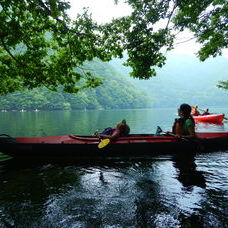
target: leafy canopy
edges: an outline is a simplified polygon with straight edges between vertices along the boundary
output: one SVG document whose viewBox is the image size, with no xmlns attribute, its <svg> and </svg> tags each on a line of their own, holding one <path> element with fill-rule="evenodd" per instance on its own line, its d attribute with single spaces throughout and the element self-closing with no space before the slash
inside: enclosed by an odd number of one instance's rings
<svg viewBox="0 0 228 228">
<path fill-rule="evenodd" d="M 211 56 L 221 55 L 222 49 L 228 48 L 228 0 L 125 0 L 132 8 L 132 14 L 118 19 L 113 19 L 110 23 L 102 24 L 97 24 L 86 9 L 73 20 L 69 18 L 67 11 L 71 6 L 63 0 L 0 0 L 0 95 L 26 88 L 46 87 L 54 91 L 62 84 L 65 91 L 73 93 L 85 88 L 94 88 L 103 82 L 83 66 L 87 62 L 97 57 L 103 61 L 108 61 L 115 57 L 122 57 L 122 52 L 127 51 L 128 57 L 126 64 L 132 68 L 131 76 L 142 79 L 146 79 L 156 75 L 155 67 L 162 67 L 166 59 L 163 53 L 172 49 L 176 33 L 188 28 L 202 45 L 201 49 L 198 54 L 199 58 L 203 61 Z M 228 88 L 228 82 L 224 82 L 219 85 L 224 88 Z M 161 20 L 165 26 L 158 28 L 157 25 Z"/>
</svg>

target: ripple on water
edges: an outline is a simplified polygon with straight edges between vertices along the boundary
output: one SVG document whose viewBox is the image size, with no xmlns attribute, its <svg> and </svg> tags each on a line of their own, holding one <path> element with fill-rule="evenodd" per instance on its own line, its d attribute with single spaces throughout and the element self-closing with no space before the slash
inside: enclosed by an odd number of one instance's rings
<svg viewBox="0 0 228 228">
<path fill-rule="evenodd" d="M 207 181 L 207 189 L 209 189 L 219 191 L 227 191 L 228 181 L 228 153 L 226 152 L 217 152 L 213 153 L 207 154 L 202 154 L 197 156 L 197 168 L 203 171 Z"/>
<path fill-rule="evenodd" d="M 55 227 L 148 227 L 184 227 L 193 227 L 194 223 L 199 226 L 210 227 L 217 222 L 221 227 L 225 227 L 227 212 L 227 204 L 228 193 L 223 183 L 227 183 L 227 153 L 197 154 L 195 161 L 196 167 L 192 174 L 186 165 L 181 164 L 169 157 L 157 157 L 149 161 L 127 162 L 118 162 L 109 164 L 67 165 L 50 164 L 32 168 L 26 167 L 17 168 L 13 166 L 9 168 L 5 167 L 2 177 L 6 182 L 0 190 L 5 195 L 0 200 L 0 215 L 8 216 L 11 222 L 22 227 L 25 220 L 30 227 L 46 227 L 51 224 Z M 206 186 L 201 186 L 191 179 L 195 173 L 205 176 Z M 21 198 L 13 199 L 13 195 L 6 192 L 12 192 L 12 187 L 16 188 L 20 187 L 24 193 Z M 15 220 L 12 216 L 15 211 L 17 207 L 23 219 Z M 29 202 L 27 206 L 22 202 Z M 30 213 L 33 209 L 36 213 Z M 33 214 L 33 219 L 29 218 Z"/>
</svg>

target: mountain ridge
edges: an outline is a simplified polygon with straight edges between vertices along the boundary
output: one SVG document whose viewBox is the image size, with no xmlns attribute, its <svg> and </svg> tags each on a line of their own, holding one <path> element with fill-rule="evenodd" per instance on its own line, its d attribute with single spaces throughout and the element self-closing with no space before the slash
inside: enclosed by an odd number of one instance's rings
<svg viewBox="0 0 228 228">
<path fill-rule="evenodd" d="M 93 69 L 93 75 L 103 79 L 103 85 L 93 89 L 86 89 L 81 91 L 77 94 L 69 94 L 61 92 L 60 88 L 58 92 L 51 92 L 44 88 L 36 89 L 24 92 L 21 91 L 3 96 L 0 97 L 0 110 L 19 110 L 23 109 L 28 110 L 38 109 L 43 110 L 82 109 L 113 109 L 136 108 L 150 108 L 152 105 L 152 99 L 142 91 L 136 88 L 131 82 L 126 80 L 113 66 L 108 63 L 104 63 L 96 59 L 93 61 L 85 64 L 84 69 L 89 68 Z"/>
<path fill-rule="evenodd" d="M 228 58 L 223 57 L 211 58 L 201 63 L 196 57 L 188 55 L 178 54 L 172 54 L 167 56 L 167 62 L 161 69 L 156 67 L 157 76 L 147 80 L 142 80 L 129 78 L 130 68 L 123 66 L 124 59 L 115 59 L 111 61 L 111 64 L 120 70 L 124 75 L 127 78 L 138 88 L 146 93 L 153 98 L 154 102 L 153 106 L 158 107 L 174 107 L 181 103 L 189 103 L 193 105 L 210 106 L 228 106 L 228 91 L 217 88 L 216 85 L 220 80 L 226 80 L 228 75 L 227 71 L 228 67 Z"/>
</svg>

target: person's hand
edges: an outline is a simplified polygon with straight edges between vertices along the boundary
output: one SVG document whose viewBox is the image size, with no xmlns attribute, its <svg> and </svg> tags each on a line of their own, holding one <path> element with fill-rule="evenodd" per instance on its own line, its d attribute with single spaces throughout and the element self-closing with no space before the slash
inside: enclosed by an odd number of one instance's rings
<svg viewBox="0 0 228 228">
<path fill-rule="evenodd" d="M 177 134 L 174 136 L 179 139 L 183 138 L 182 137 L 181 135 Z"/>
<path fill-rule="evenodd" d="M 99 133 L 97 133 L 96 136 L 97 137 L 100 139 L 103 139 L 103 135 Z"/>
<path fill-rule="evenodd" d="M 98 131 L 95 131 L 94 134 L 96 137 L 100 137 L 97 135 L 99 135 Z"/>
</svg>

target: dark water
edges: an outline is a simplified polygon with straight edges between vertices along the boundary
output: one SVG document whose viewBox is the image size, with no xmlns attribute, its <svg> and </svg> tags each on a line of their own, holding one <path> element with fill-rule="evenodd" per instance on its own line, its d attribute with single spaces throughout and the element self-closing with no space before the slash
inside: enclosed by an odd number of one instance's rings
<svg viewBox="0 0 228 228">
<path fill-rule="evenodd" d="M 145 161 L 108 161 L 100 163 L 64 161 L 65 162 L 34 162 L 11 160 L 0 162 L 0 228 L 7 227 L 120 227 L 228 227 L 228 152 L 215 152 L 208 154 L 198 154 L 194 157 L 186 157 L 158 156 Z M 95 130 L 114 125 L 123 118 L 128 120 L 132 133 L 154 133 L 158 124 L 163 130 L 170 130 L 173 120 L 176 116 L 176 109 L 155 109 L 153 110 L 127 110 L 105 111 L 84 111 L 5 113 L 0 113 L 1 120 L 0 125 L 1 132 L 15 136 L 33 136 L 56 135 L 73 133 L 78 134 L 92 134 Z M 228 131 L 228 123 L 224 121 L 224 125 L 197 125 L 197 131 Z M 228 113 L 228 109 L 215 110 L 219 112 Z"/>
</svg>

